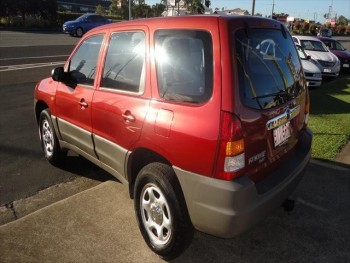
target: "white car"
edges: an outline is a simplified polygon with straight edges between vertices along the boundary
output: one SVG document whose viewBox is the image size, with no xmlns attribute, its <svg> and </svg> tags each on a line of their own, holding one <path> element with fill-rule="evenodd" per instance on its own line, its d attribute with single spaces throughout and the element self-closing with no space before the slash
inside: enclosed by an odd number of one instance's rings
<svg viewBox="0 0 350 263">
<path fill-rule="evenodd" d="M 322 67 L 320 69 L 323 76 L 338 77 L 341 66 L 339 59 L 332 53 L 329 50 L 324 44 L 323 42 L 318 39 L 314 37 L 306 36 L 292 36 L 295 43 L 303 48 L 306 54 L 310 56 L 312 59 L 317 60 Z"/>
<path fill-rule="evenodd" d="M 320 69 L 321 65 L 316 61 L 318 60 L 314 60 L 309 56 L 308 56 L 302 48 L 301 46 L 297 45 L 296 45 L 299 56 L 301 60 L 306 80 L 307 80 L 307 85 L 310 87 L 317 87 L 321 85 L 322 83 L 322 75 Z"/>
</svg>

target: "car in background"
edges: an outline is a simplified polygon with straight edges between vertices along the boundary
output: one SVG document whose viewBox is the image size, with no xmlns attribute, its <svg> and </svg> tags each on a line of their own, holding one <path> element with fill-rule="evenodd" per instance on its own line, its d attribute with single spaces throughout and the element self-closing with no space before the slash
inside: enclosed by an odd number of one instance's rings
<svg viewBox="0 0 350 263">
<path fill-rule="evenodd" d="M 317 36 L 326 37 L 331 37 L 332 35 L 332 31 L 331 29 L 323 28 L 325 29 L 321 29 L 318 33 Z"/>
<path fill-rule="evenodd" d="M 85 14 L 72 21 L 68 21 L 63 24 L 63 32 L 71 35 L 72 36 L 82 37 L 83 34 L 92 29 L 96 27 L 111 23 L 112 23 L 112 20 L 96 14 Z"/>
<path fill-rule="evenodd" d="M 341 65 L 341 70 L 344 71 L 350 71 L 350 51 L 343 47 L 340 42 L 332 38 L 324 37 L 318 37 L 328 48 L 333 54 L 337 56 L 340 61 Z"/>
<path fill-rule="evenodd" d="M 308 36 L 303 36 L 297 35 L 292 37 L 296 44 L 301 46 L 304 50 L 306 54 L 310 56 L 312 59 L 317 60 L 322 67 L 321 72 L 322 76 L 335 77 L 339 76 L 340 68 L 340 62 L 336 55 L 329 51 L 323 42 L 317 38 Z"/>
<path fill-rule="evenodd" d="M 321 85 L 322 83 L 322 78 L 321 69 L 320 71 L 321 65 L 315 60 L 314 60 L 309 56 L 304 51 L 301 46 L 297 45 L 296 45 L 298 53 L 302 63 L 302 65 L 304 72 L 308 87 L 317 87 Z"/>
</svg>

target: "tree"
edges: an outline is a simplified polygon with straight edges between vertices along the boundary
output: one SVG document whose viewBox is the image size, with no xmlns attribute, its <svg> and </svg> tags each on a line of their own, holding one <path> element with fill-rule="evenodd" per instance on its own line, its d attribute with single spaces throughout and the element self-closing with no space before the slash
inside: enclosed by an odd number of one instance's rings
<svg viewBox="0 0 350 263">
<path fill-rule="evenodd" d="M 112 15 L 118 15 L 119 13 L 118 4 L 119 0 L 112 0 L 112 1 L 109 7 L 109 14 Z"/>
<path fill-rule="evenodd" d="M 133 0 L 120 0 L 121 2 L 121 7 L 119 13 L 122 19 L 127 20 L 129 19 L 129 1 L 131 1 L 131 7 L 133 10 L 134 2 Z M 132 18 L 132 15 L 131 16 Z"/>
<path fill-rule="evenodd" d="M 55 21 L 57 16 L 57 1 L 55 0 L 39 0 L 39 4 L 40 8 L 38 8 L 41 16 L 42 18 L 47 19 L 53 21 Z"/>
<path fill-rule="evenodd" d="M 299 32 L 302 26 L 300 22 L 297 20 L 296 20 L 293 25 L 293 33 L 299 34 L 301 32 Z"/>
<path fill-rule="evenodd" d="M 34 15 L 38 15 L 43 18 L 50 21 L 54 21 L 56 17 L 57 9 L 57 0 L 30 0 L 32 1 L 24 0 L 11 0 L 13 1 L 2 0 L 1 3 L 2 9 L 1 13 L 6 13 L 7 16 L 14 15 L 20 15 L 24 23 L 27 16 Z M 3 2 L 5 7 L 3 9 Z M 6 11 L 3 10 L 6 9 Z"/>
<path fill-rule="evenodd" d="M 308 22 L 304 21 L 302 25 L 302 34 L 304 34 L 309 31 L 310 27 L 310 24 Z"/>
<path fill-rule="evenodd" d="M 165 9 L 166 9 L 166 4 L 165 6 L 162 2 L 161 4 L 157 4 L 152 6 L 152 8 L 153 16 L 156 17 L 161 16 Z"/>
<path fill-rule="evenodd" d="M 95 13 L 103 16 L 104 14 L 105 16 L 105 11 L 104 7 L 101 6 L 103 5 L 97 5 L 95 11 Z"/>
<path fill-rule="evenodd" d="M 344 26 L 348 25 L 348 24 L 350 21 L 343 16 L 342 15 L 337 19 L 337 23 L 338 25 L 342 25 Z"/>
<path fill-rule="evenodd" d="M 12 0 L 0 0 L 0 4 L 1 8 L 0 9 L 0 17 L 7 17 L 16 14 L 16 10 L 14 1 Z"/>
<path fill-rule="evenodd" d="M 189 1 L 191 2 L 191 12 L 194 14 L 203 14 L 205 10 L 205 8 L 203 4 L 204 1 L 202 0 L 193 0 Z"/>
</svg>

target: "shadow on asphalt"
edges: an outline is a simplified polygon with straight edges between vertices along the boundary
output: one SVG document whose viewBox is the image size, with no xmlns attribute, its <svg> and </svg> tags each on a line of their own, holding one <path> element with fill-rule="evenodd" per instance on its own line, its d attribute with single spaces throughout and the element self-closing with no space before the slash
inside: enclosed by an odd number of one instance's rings
<svg viewBox="0 0 350 263">
<path fill-rule="evenodd" d="M 115 177 L 100 168 L 94 164 L 83 157 L 72 152 L 69 152 L 67 157 L 61 165 L 56 167 L 66 172 L 72 173 L 72 174 L 83 177 L 91 179 L 102 182 L 108 181 L 109 180 L 114 181 L 118 181 Z"/>
</svg>

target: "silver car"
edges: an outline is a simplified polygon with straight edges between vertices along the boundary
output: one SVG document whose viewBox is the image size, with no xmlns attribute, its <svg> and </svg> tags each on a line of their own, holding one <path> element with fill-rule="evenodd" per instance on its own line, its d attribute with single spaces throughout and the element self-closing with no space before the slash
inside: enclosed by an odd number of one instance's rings
<svg viewBox="0 0 350 263">
<path fill-rule="evenodd" d="M 307 85 L 310 87 L 317 87 L 321 85 L 322 83 L 322 75 L 320 69 L 321 65 L 317 62 L 319 61 L 313 59 L 305 53 L 301 46 L 297 45 L 296 45 L 299 56 L 301 60 L 306 80 L 307 80 Z"/>
<path fill-rule="evenodd" d="M 320 40 L 314 37 L 306 36 L 293 36 L 293 39 L 296 44 L 301 46 L 304 50 L 306 54 L 310 56 L 313 59 L 318 61 L 321 66 L 320 71 L 321 69 L 322 76 L 338 77 L 339 73 L 341 67 L 339 59 L 332 53 L 329 50 Z"/>
</svg>

